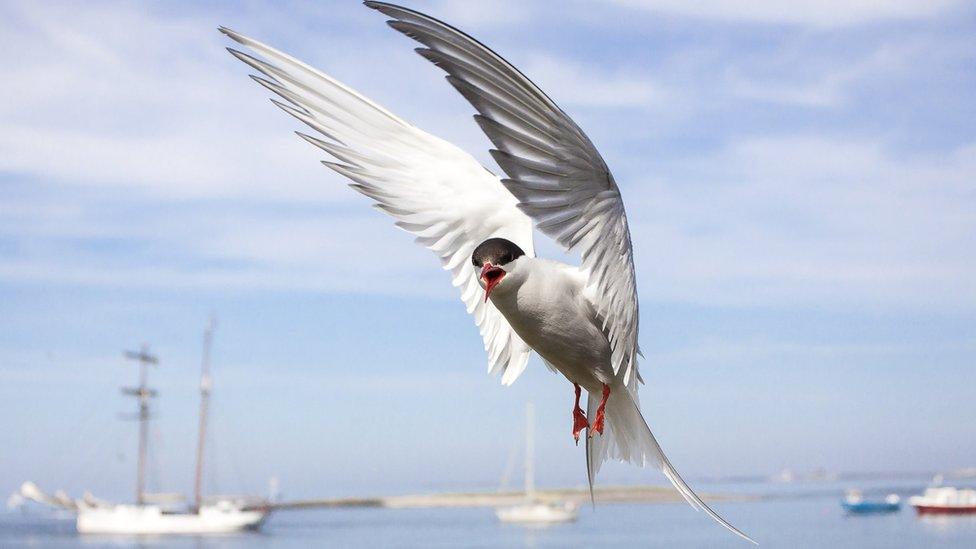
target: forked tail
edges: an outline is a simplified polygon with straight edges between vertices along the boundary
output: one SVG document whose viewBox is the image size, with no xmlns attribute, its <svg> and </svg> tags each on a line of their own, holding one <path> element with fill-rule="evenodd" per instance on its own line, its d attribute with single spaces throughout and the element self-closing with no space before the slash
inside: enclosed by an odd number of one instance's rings
<svg viewBox="0 0 976 549">
<path fill-rule="evenodd" d="M 587 456 L 587 473 L 592 498 L 594 479 L 603 462 L 611 458 L 629 462 L 641 466 L 650 463 L 656 465 L 670 481 L 676 489 L 693 508 L 704 511 L 711 517 L 732 532 L 750 542 L 759 545 L 755 541 L 720 516 L 706 504 L 681 477 L 665 455 L 642 415 L 637 404 L 629 390 L 622 386 L 617 386 L 613 390 L 607 402 L 605 427 L 602 435 L 596 434 L 591 438 L 587 436 L 586 448 Z M 593 419 L 601 399 L 599 395 L 590 394 L 588 398 L 587 417 Z"/>
</svg>

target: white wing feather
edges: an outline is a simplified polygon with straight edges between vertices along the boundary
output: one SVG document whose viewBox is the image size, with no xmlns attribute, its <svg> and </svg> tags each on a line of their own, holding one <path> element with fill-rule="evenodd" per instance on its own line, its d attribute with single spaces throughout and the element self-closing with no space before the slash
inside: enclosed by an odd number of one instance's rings
<svg viewBox="0 0 976 549">
<path fill-rule="evenodd" d="M 517 244 L 530 256 L 534 255 L 531 220 L 517 208 L 517 199 L 500 184 L 499 179 L 462 150 L 409 124 L 360 94 L 325 74 L 279 51 L 226 28 L 220 31 L 264 58 L 267 62 L 229 48 L 233 55 L 265 76 L 252 78 L 286 101 L 271 101 L 316 131 L 320 136 L 298 134 L 336 159 L 322 163 L 351 180 L 351 187 L 376 201 L 375 206 L 396 219 L 396 225 L 416 235 L 416 241 L 433 251 L 451 274 L 453 283 L 480 330 L 489 359 L 489 373 L 502 375 L 502 384 L 511 384 L 526 367 L 530 349 L 515 333 L 506 320 L 491 303 L 485 303 L 470 258 L 475 247 L 490 237 L 503 237 Z"/>
<path fill-rule="evenodd" d="M 519 200 L 519 208 L 535 220 L 536 227 L 567 249 L 580 249 L 583 269 L 589 273 L 588 293 L 602 319 L 613 351 L 612 364 L 615 373 L 622 372 L 624 383 L 636 394 L 638 342 L 638 306 L 631 240 L 620 192 L 603 159 L 585 134 L 547 95 L 509 63 L 473 38 L 444 23 L 412 10 L 380 2 L 367 1 L 366 5 L 392 18 L 388 25 L 427 46 L 416 51 L 448 73 L 447 80 L 481 113 L 474 117 L 497 149 L 490 152 L 509 178 L 501 181 Z"/>
</svg>

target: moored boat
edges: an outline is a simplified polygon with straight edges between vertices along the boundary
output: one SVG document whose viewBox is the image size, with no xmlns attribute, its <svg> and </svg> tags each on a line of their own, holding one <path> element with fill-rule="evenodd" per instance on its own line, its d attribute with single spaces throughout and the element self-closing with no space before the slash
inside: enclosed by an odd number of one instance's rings
<svg viewBox="0 0 976 549">
<path fill-rule="evenodd" d="M 976 514 L 976 489 L 963 489 L 952 487 L 930 487 L 925 490 L 924 494 L 911 497 L 908 502 L 916 509 L 918 514 Z"/>
<path fill-rule="evenodd" d="M 547 524 L 576 521 L 578 515 L 578 508 L 573 502 L 559 502 L 532 502 L 519 505 L 496 509 L 496 515 L 500 522 L 530 524 Z"/>
<path fill-rule="evenodd" d="M 125 504 L 101 506 L 78 505 L 76 523 L 77 531 L 82 534 L 119 534 L 142 535 L 185 534 L 216 534 L 258 529 L 268 515 L 267 509 L 262 507 L 248 509 L 236 502 L 228 500 L 221 500 L 212 504 L 201 505 L 196 511 L 178 512 L 171 512 L 158 505 L 146 504 L 137 505 Z"/>
<path fill-rule="evenodd" d="M 145 345 L 140 351 L 126 352 L 126 357 L 139 363 L 139 386 L 123 388 L 123 394 L 135 397 L 138 402 L 139 438 L 137 459 L 136 500 L 134 504 L 116 504 L 99 499 L 86 492 L 82 498 L 74 499 L 59 491 L 51 495 L 45 493 L 32 482 L 26 482 L 21 486 L 19 497 L 76 513 L 76 530 L 81 534 L 160 535 L 167 534 L 217 534 L 259 529 L 270 513 L 271 505 L 264 498 L 244 497 L 204 497 L 202 493 L 203 462 L 209 401 L 212 383 L 209 367 L 209 354 L 214 326 L 212 321 L 205 334 L 200 389 L 201 397 L 193 501 L 186 503 L 180 494 L 153 494 L 146 491 L 145 474 L 148 450 L 148 424 L 151 417 L 150 404 L 158 393 L 147 385 L 148 366 L 157 364 L 158 360 Z"/>
<path fill-rule="evenodd" d="M 500 522 L 542 525 L 575 521 L 578 517 L 578 507 L 576 503 L 571 501 L 544 501 L 539 499 L 535 493 L 534 476 L 534 435 L 533 431 L 534 411 L 532 404 L 528 404 L 526 410 L 526 446 L 524 467 L 525 497 L 525 502 L 514 506 L 496 508 L 495 513 Z"/>
<path fill-rule="evenodd" d="M 889 494 L 883 500 L 879 499 L 865 499 L 859 490 L 849 490 L 841 504 L 845 511 L 852 514 L 872 514 L 896 512 L 900 510 L 901 504 L 901 500 L 899 496 L 895 494 Z"/>
</svg>

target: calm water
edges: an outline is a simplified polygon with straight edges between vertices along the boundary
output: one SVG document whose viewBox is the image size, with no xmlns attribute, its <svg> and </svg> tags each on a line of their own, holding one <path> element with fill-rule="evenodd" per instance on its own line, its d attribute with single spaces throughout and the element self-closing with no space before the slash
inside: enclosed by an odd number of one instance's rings
<svg viewBox="0 0 976 549">
<path fill-rule="evenodd" d="M 239 547 L 251 548 L 268 547 L 598 547 L 749 547 L 706 518 L 682 503 L 657 505 L 606 505 L 582 511 L 578 523 L 540 528 L 529 528 L 499 524 L 489 509 L 404 510 L 354 509 L 284 512 L 272 517 L 262 532 L 221 537 L 151 538 L 80 537 L 74 533 L 71 519 L 42 518 L 38 515 L 0 514 L 0 547 L 195 547 L 206 548 Z M 837 494 L 823 492 L 759 501 L 721 503 L 717 509 L 766 547 L 879 547 L 976 547 L 976 517 L 918 518 L 909 507 L 890 515 L 847 517 L 841 511 Z"/>
</svg>

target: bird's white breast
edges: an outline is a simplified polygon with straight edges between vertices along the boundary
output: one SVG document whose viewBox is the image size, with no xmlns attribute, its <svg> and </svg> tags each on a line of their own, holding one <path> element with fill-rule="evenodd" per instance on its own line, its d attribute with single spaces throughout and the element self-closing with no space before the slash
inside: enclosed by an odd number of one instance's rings
<svg viewBox="0 0 976 549">
<path fill-rule="evenodd" d="M 589 391 L 599 390 L 602 384 L 612 381 L 611 353 L 608 340 L 602 330 L 594 309 L 583 293 L 585 279 L 576 267 L 553 261 L 524 257 L 510 275 L 512 286 L 503 289 L 504 281 L 491 296 L 492 302 L 506 318 L 517 334 L 545 360 L 573 382 L 582 385 Z"/>
</svg>

